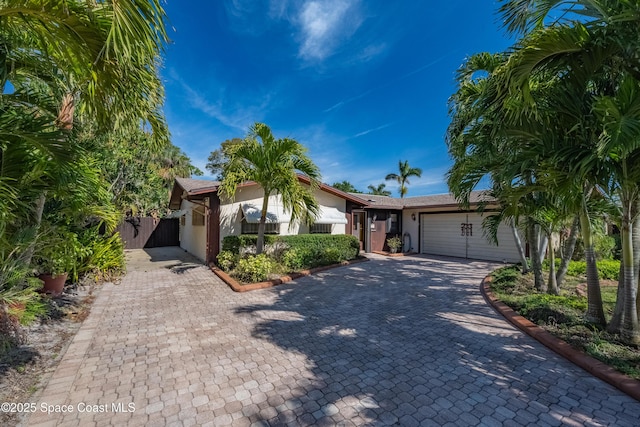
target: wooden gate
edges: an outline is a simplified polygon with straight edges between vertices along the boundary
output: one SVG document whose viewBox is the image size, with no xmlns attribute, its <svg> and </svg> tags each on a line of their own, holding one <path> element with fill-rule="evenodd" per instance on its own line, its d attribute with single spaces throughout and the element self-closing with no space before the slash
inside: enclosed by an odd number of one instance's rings
<svg viewBox="0 0 640 427">
<path fill-rule="evenodd" d="M 159 247 L 172 246 L 179 246 L 179 219 L 175 218 L 169 218 L 157 219 L 150 217 L 129 217 L 118 226 L 116 231 L 118 231 L 125 245 L 125 249 L 135 249 Z"/>
</svg>

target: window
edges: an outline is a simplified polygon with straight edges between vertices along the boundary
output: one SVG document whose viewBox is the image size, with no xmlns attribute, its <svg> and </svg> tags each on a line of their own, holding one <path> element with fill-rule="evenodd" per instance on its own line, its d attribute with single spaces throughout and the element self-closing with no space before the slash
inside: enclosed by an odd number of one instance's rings
<svg viewBox="0 0 640 427">
<path fill-rule="evenodd" d="M 192 211 L 192 225 L 195 226 L 204 226 L 205 224 L 205 207 L 203 206 L 196 206 Z"/>
<path fill-rule="evenodd" d="M 314 223 L 310 228 L 310 233 L 315 234 L 331 234 L 332 230 L 332 224 L 316 224 Z"/>
<path fill-rule="evenodd" d="M 398 214 L 396 213 L 390 213 L 389 216 L 386 221 L 386 233 L 397 233 L 399 232 L 398 221 Z"/>
<path fill-rule="evenodd" d="M 241 234 L 258 234 L 259 223 L 251 223 L 247 222 L 245 218 L 243 218 L 241 224 Z M 279 223 L 265 223 L 265 234 L 279 234 Z"/>
</svg>

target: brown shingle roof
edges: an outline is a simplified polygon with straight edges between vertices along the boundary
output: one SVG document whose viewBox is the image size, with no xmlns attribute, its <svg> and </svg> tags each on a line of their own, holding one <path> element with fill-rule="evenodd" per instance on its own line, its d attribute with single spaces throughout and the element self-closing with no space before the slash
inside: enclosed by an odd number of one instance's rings
<svg viewBox="0 0 640 427">
<path fill-rule="evenodd" d="M 178 177 L 176 181 L 180 186 L 183 190 L 190 194 L 199 194 L 205 192 L 216 192 L 221 182 L 217 181 L 207 180 L 186 178 L 182 178 Z"/>
<path fill-rule="evenodd" d="M 189 196 L 194 196 L 209 193 L 216 192 L 221 183 L 219 181 L 185 178 L 177 178 L 171 195 L 170 206 L 171 209 L 179 209 L 181 197 L 183 190 L 187 192 Z M 366 201 L 349 193 L 344 192 L 326 184 L 321 184 L 320 187 L 321 190 L 355 203 L 365 205 Z M 309 183 L 309 179 L 305 176 L 299 175 L 299 179 L 305 183 Z M 257 185 L 253 182 L 247 182 L 242 185 Z"/>
<path fill-rule="evenodd" d="M 419 196 L 403 198 L 395 198 L 386 196 L 366 194 L 350 193 L 368 202 L 367 207 L 375 209 L 394 209 L 415 208 L 438 207 L 457 207 L 459 204 L 451 194 L 444 194 L 423 196 Z M 487 195 L 485 191 L 473 191 L 470 196 L 470 204 L 474 205 L 483 201 L 493 201 L 493 199 Z"/>
<path fill-rule="evenodd" d="M 430 207 L 451 206 L 458 206 L 459 204 L 453 195 L 449 194 L 441 194 L 438 195 L 410 197 L 405 199 L 405 207 L 408 208 Z M 494 201 L 494 199 L 488 196 L 485 191 L 473 191 L 470 195 L 470 199 L 469 201 L 471 205 L 477 204 L 484 201 Z"/>
</svg>

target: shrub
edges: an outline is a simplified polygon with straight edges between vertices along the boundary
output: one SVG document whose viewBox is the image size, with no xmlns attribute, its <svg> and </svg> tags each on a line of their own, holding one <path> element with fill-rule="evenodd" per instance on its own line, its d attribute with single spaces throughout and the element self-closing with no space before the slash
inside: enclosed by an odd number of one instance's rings
<svg viewBox="0 0 640 427">
<path fill-rule="evenodd" d="M 618 253 L 617 248 L 618 244 L 615 237 L 606 235 L 596 235 L 593 236 L 594 250 L 598 260 L 606 259 L 610 259 L 619 254 Z M 584 245 L 582 239 L 578 238 L 572 258 L 574 260 L 580 260 L 584 259 Z"/>
<path fill-rule="evenodd" d="M 222 244 L 222 251 L 229 251 L 235 254 L 240 254 L 241 248 L 245 247 L 256 246 L 257 242 L 257 235 L 243 235 L 237 236 L 233 235 L 231 236 L 227 236 L 223 239 Z M 265 246 L 268 245 L 273 244 L 279 236 L 269 235 L 265 235 Z"/>
<path fill-rule="evenodd" d="M 567 274 L 571 276 L 578 276 L 585 275 L 586 273 L 586 261 L 570 261 L 569 266 L 568 264 Z"/>
<path fill-rule="evenodd" d="M 498 291 L 507 293 L 515 288 L 516 282 L 521 275 L 519 268 L 515 266 L 509 266 L 507 267 L 500 268 L 491 273 L 492 279 L 491 284 L 492 288 Z"/>
<path fill-rule="evenodd" d="M 275 242 L 270 244 L 266 244 L 264 248 L 264 253 L 275 259 L 279 261 L 289 248 L 289 245 L 281 241 L 276 240 Z"/>
<path fill-rule="evenodd" d="M 239 260 L 235 272 L 236 277 L 242 281 L 248 283 L 264 281 L 268 278 L 268 275 L 276 270 L 277 266 L 275 262 L 265 254 L 259 254 L 261 255 L 250 256 Z"/>
<path fill-rule="evenodd" d="M 78 266 L 78 273 L 81 275 L 88 273 L 94 273 L 98 278 L 107 279 L 111 276 L 121 274 L 125 268 L 124 245 L 118 232 L 109 237 L 100 234 L 97 227 L 82 234 L 80 237 L 81 242 L 86 246 L 87 250 L 84 255 L 79 261 Z"/>
<path fill-rule="evenodd" d="M 278 236 L 269 235 L 265 236 L 265 253 L 270 253 L 288 269 L 294 271 L 317 266 L 335 263 L 356 258 L 360 250 L 359 241 L 355 236 L 347 235 L 331 235 L 304 234 L 300 235 Z M 243 235 L 241 236 L 228 236 L 223 239 L 222 250 L 244 256 L 253 253 L 242 248 L 249 248 L 256 244 L 257 236 L 253 235 Z"/>
<path fill-rule="evenodd" d="M 313 253 L 309 250 L 302 248 L 291 248 L 284 253 L 282 258 L 282 262 L 286 269 L 290 271 L 297 271 L 301 270 L 310 263 L 313 258 Z"/>
<path fill-rule="evenodd" d="M 320 258 L 322 264 L 329 265 L 338 263 L 342 261 L 342 254 L 338 248 L 330 247 L 326 247 L 323 251 Z"/>
<path fill-rule="evenodd" d="M 354 236 L 350 235 L 333 235 L 311 234 L 300 234 L 302 235 L 279 236 L 277 239 L 288 244 L 290 248 L 305 248 L 310 250 L 320 258 L 325 248 L 334 248 L 340 252 L 340 261 L 345 260 L 350 260 L 356 258 L 359 252 L 360 248 L 358 239 Z"/>
<path fill-rule="evenodd" d="M 606 260 L 598 260 L 596 263 L 600 279 L 613 280 L 617 280 L 620 266 L 620 261 L 608 259 Z M 582 260 L 578 261 L 570 261 L 568 266 L 567 273 L 570 276 L 582 276 L 586 275 L 586 261 Z M 546 259 L 542 266 L 548 269 L 548 262 Z M 560 260 L 556 258 L 556 267 L 560 265 Z"/>
<path fill-rule="evenodd" d="M 217 264 L 223 271 L 228 272 L 234 268 L 238 261 L 239 257 L 230 251 L 223 251 L 218 254 L 217 259 Z"/>
<path fill-rule="evenodd" d="M 604 279 L 613 280 L 617 280 L 618 278 L 620 266 L 620 260 L 602 260 L 597 262 L 597 265 L 600 276 L 600 278 Z"/>
</svg>

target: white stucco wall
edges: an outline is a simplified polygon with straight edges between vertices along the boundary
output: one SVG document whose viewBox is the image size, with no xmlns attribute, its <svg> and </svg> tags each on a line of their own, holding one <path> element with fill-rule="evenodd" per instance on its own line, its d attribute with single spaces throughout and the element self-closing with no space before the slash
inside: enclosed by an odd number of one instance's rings
<svg viewBox="0 0 640 427">
<path fill-rule="evenodd" d="M 205 226 L 193 226 L 192 223 L 193 209 L 199 206 L 189 201 L 183 200 L 180 209 L 186 211 L 184 225 L 180 224 L 180 247 L 195 256 L 204 261 L 206 256 L 206 216 L 205 218 Z"/>
<path fill-rule="evenodd" d="M 409 210 L 403 210 L 402 215 L 402 234 L 409 233 L 411 242 L 410 243 L 411 247 L 409 251 L 418 252 L 419 242 L 419 210 L 413 209 Z M 415 220 L 412 220 L 411 215 L 412 213 L 415 214 Z M 403 250 L 407 250 L 404 247 Z"/>
<path fill-rule="evenodd" d="M 262 207 L 263 195 L 262 187 L 257 186 L 239 188 L 233 201 L 228 201 L 222 200 L 220 208 L 220 238 L 221 244 L 224 237 L 231 235 L 241 235 L 241 222 L 242 218 L 241 207 L 241 203 L 250 203 L 258 207 Z M 319 189 L 315 195 L 319 205 L 329 207 L 335 208 L 344 213 L 346 210 L 346 201 L 339 197 L 333 195 Z M 309 233 L 309 227 L 296 221 L 292 224 L 286 223 L 279 224 L 279 235 L 285 235 L 302 234 Z M 346 229 L 346 224 L 333 224 L 331 234 L 344 234 Z M 280 196 L 271 195 L 269 203 L 280 204 Z"/>
</svg>

